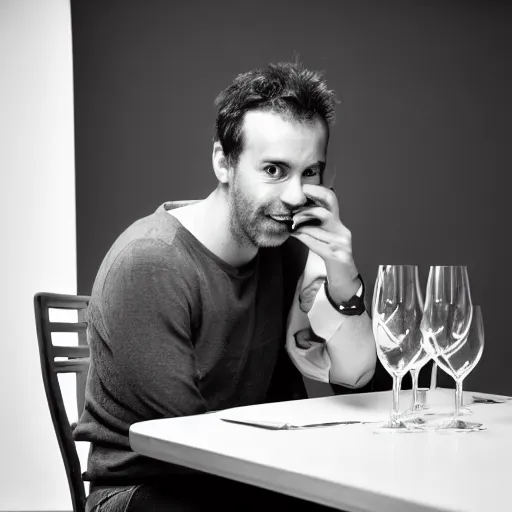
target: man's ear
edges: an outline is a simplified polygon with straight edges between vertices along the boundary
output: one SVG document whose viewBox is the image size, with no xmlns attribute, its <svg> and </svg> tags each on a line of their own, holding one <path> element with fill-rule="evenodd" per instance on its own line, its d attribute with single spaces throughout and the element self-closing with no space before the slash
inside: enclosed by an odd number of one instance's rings
<svg viewBox="0 0 512 512">
<path fill-rule="evenodd" d="M 218 141 L 213 144 L 212 163 L 215 174 L 219 182 L 223 184 L 229 184 L 230 178 L 231 169 L 225 156 L 223 150 L 221 143 Z"/>
</svg>

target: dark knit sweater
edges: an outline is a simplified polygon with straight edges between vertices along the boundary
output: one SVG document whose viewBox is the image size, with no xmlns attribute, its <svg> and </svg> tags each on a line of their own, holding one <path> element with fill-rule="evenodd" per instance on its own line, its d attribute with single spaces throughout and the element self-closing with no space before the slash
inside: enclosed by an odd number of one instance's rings
<svg viewBox="0 0 512 512">
<path fill-rule="evenodd" d="M 143 420 L 199 414 L 214 410 L 278 400 L 306 397 L 300 374 L 292 365 L 284 349 L 286 320 L 297 281 L 304 267 L 307 252 L 301 243 L 291 238 L 279 248 L 261 249 L 252 261 L 239 268 L 232 267 L 210 251 L 175 218 L 165 211 L 174 207 L 170 202 L 158 208 L 155 213 L 134 223 L 115 242 L 103 261 L 95 281 L 88 310 L 88 336 L 91 352 L 91 363 L 87 381 L 85 409 L 74 432 L 75 440 L 92 442 L 85 479 L 101 484 L 131 485 L 190 470 L 140 456 L 130 450 L 128 434 L 130 425 Z"/>
</svg>

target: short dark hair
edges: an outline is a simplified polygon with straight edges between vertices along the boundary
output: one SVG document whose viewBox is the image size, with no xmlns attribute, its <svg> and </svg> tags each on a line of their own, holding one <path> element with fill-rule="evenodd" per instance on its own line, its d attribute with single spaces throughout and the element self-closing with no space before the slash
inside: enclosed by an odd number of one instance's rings
<svg viewBox="0 0 512 512">
<path fill-rule="evenodd" d="M 264 70 L 256 69 L 237 75 L 232 83 L 218 95 L 215 101 L 217 112 L 214 137 L 214 141 L 220 141 L 225 155 L 231 165 L 235 165 L 243 149 L 243 138 L 242 127 L 245 113 L 252 110 L 272 111 L 286 115 L 300 122 L 312 121 L 317 115 L 324 120 L 328 128 L 335 123 L 335 105 L 338 101 L 334 92 L 328 89 L 322 72 L 305 69 L 299 61 L 270 64 Z"/>
</svg>

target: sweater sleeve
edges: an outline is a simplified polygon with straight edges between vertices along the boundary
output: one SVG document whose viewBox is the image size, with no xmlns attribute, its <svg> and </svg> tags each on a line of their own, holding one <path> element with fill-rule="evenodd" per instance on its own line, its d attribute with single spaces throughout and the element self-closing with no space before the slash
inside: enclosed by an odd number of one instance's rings
<svg viewBox="0 0 512 512">
<path fill-rule="evenodd" d="M 179 255 L 170 256 L 170 248 L 166 243 L 150 240 L 134 242 L 125 248 L 113 264 L 105 281 L 103 292 L 102 315 L 109 345 L 123 379 L 131 390 L 136 403 L 131 405 L 146 417 L 172 417 L 205 413 L 207 405 L 198 388 L 198 377 L 191 328 L 190 290 Z"/>
<path fill-rule="evenodd" d="M 326 277 L 325 265 L 319 256 L 310 251 L 303 274 L 297 284 L 295 296 L 290 309 L 287 326 L 286 347 L 292 361 L 304 376 L 321 382 L 338 384 L 352 388 L 361 387 L 367 383 L 374 373 L 376 360 L 376 351 L 369 316 L 365 311 L 361 316 L 344 316 L 330 304 L 323 292 L 323 284 Z"/>
</svg>

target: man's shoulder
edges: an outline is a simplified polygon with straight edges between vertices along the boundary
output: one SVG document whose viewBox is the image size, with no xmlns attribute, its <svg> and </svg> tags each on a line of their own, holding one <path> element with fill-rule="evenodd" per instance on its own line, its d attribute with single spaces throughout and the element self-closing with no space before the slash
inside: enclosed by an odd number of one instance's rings
<svg viewBox="0 0 512 512">
<path fill-rule="evenodd" d="M 152 236 L 137 236 L 120 245 L 114 254 L 117 261 L 134 268 L 153 266 L 175 261 L 180 253 L 179 244 L 170 242 L 161 238 Z"/>
<path fill-rule="evenodd" d="M 172 263 L 177 264 L 181 259 L 180 255 L 184 253 L 184 243 L 178 235 L 179 225 L 172 221 L 169 213 L 158 211 L 140 219 L 131 224 L 113 243 L 103 262 L 103 270 L 108 271 L 112 266 L 135 268 L 168 265 Z"/>
</svg>

